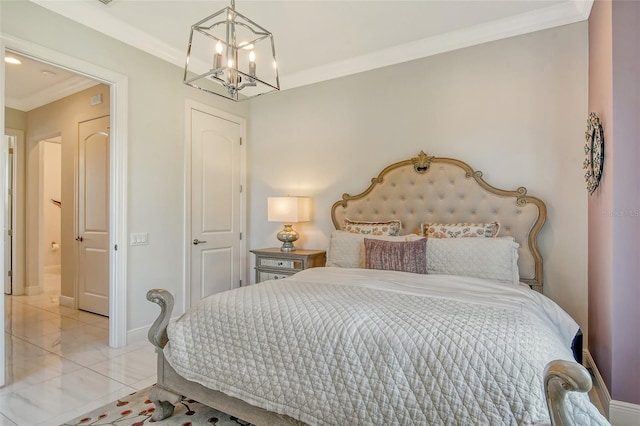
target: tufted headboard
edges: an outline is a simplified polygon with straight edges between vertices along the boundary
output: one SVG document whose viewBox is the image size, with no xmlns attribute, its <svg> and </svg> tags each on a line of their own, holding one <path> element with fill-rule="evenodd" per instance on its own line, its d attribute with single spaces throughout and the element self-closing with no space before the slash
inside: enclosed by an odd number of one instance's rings
<svg viewBox="0 0 640 426">
<path fill-rule="evenodd" d="M 421 151 L 417 157 L 389 165 L 381 171 L 379 175 L 371 180 L 371 185 L 362 193 L 355 195 L 343 194 L 342 199 L 334 203 L 331 210 L 332 220 L 336 229 L 341 229 L 344 219 L 371 221 L 398 219 L 402 222 L 401 234 L 418 233 L 422 222 L 454 223 L 465 222 L 487 222 L 498 221 L 501 225 L 499 236 L 513 236 L 520 245 L 518 264 L 521 281 L 530 285 L 538 291 L 542 291 L 542 260 L 537 247 L 537 236 L 546 219 L 546 207 L 542 200 L 527 195 L 527 188 L 521 187 L 514 191 L 497 189 L 482 179 L 482 172 L 473 170 L 468 164 L 456 159 L 432 157 Z"/>
</svg>

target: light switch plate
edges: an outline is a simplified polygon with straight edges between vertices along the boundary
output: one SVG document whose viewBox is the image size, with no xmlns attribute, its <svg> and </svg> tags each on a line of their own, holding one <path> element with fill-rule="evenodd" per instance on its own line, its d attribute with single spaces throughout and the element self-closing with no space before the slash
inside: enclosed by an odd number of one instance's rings
<svg viewBox="0 0 640 426">
<path fill-rule="evenodd" d="M 130 244 L 131 246 L 142 245 L 147 245 L 148 243 L 148 233 L 131 233 L 130 236 Z"/>
<path fill-rule="evenodd" d="M 98 94 L 93 96 L 90 98 L 90 104 L 93 106 L 97 105 L 102 104 L 102 94 Z"/>
</svg>

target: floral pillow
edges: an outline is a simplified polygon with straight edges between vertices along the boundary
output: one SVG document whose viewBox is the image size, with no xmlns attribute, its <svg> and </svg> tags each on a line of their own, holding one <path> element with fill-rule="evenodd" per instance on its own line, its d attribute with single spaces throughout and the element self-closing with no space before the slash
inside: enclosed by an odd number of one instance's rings
<svg viewBox="0 0 640 426">
<path fill-rule="evenodd" d="M 401 227 L 401 222 L 398 220 L 393 220 L 376 222 L 358 221 L 354 221 L 344 218 L 343 230 L 348 232 L 360 234 L 383 236 L 395 236 L 399 235 Z"/>
<path fill-rule="evenodd" d="M 470 237 L 493 238 L 498 235 L 500 228 L 499 222 L 495 221 L 496 222 L 484 223 L 456 223 L 450 224 L 425 222 L 421 224 L 421 235 L 425 237 L 436 238 L 466 238 Z"/>
</svg>

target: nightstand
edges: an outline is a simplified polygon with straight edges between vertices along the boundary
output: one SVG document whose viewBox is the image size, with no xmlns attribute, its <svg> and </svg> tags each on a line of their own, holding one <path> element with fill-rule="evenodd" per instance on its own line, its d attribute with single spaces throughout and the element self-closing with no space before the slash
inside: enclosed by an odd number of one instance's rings
<svg viewBox="0 0 640 426">
<path fill-rule="evenodd" d="M 305 269 L 324 266 L 326 261 L 326 251 L 322 250 L 306 250 L 298 249 L 292 252 L 283 252 L 278 248 L 269 248 L 265 249 L 249 250 L 256 255 L 256 264 L 255 268 L 256 278 L 256 283 L 267 280 L 274 279 L 281 279 L 287 277 Z"/>
</svg>

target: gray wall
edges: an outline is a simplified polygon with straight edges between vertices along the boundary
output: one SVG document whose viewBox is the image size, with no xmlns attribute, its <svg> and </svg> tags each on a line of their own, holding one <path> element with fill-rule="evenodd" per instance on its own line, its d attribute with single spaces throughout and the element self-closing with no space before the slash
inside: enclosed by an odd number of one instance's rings
<svg viewBox="0 0 640 426">
<path fill-rule="evenodd" d="M 315 201 L 314 221 L 296 226 L 302 236 L 300 245 L 305 248 L 326 248 L 331 230 L 330 207 L 345 192 L 356 194 L 364 190 L 385 165 L 413 157 L 422 149 L 429 155 L 459 158 L 482 172 L 489 183 L 500 188 L 513 189 L 523 186 L 547 203 L 549 217 L 539 237 L 545 262 L 545 293 L 557 302 L 577 320 L 585 332 L 587 328 L 586 227 L 587 194 L 583 177 L 584 137 L 587 113 L 587 22 L 575 24 L 481 45 L 255 99 L 251 107 L 249 158 L 250 186 L 249 247 L 254 248 L 277 246 L 275 235 L 282 225 L 267 222 L 266 205 L 268 196 L 311 195 Z"/>
</svg>

